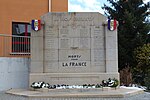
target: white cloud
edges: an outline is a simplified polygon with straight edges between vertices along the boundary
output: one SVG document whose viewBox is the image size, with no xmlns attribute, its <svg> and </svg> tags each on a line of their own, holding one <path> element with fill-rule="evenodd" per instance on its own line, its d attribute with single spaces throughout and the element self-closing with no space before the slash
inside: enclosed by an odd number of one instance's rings
<svg viewBox="0 0 150 100">
<path fill-rule="evenodd" d="M 150 2 L 150 0 L 143 0 L 144 3 Z"/>
<path fill-rule="evenodd" d="M 69 0 L 68 9 L 69 7 L 69 12 L 99 12 L 103 14 L 104 14 L 104 12 L 101 7 L 103 6 L 103 2 L 104 3 L 108 4 L 107 0 Z M 143 0 L 144 4 L 145 3 L 149 2 L 149 0 Z"/>
<path fill-rule="evenodd" d="M 85 0 L 77 0 L 77 1 L 82 3 L 83 4 L 87 7 L 93 9 L 91 8 L 95 8 L 95 5 L 101 5 L 99 4 L 101 3 L 96 0 L 87 0 L 89 1 Z"/>
<path fill-rule="evenodd" d="M 101 10 L 101 5 L 102 5 L 100 0 L 69 0 L 69 12 L 97 12 L 104 13 L 102 9 Z"/>
</svg>

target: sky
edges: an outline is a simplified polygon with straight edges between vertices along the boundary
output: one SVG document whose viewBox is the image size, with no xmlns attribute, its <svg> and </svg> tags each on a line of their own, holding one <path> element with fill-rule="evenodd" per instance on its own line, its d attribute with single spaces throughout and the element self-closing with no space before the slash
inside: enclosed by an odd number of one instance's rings
<svg viewBox="0 0 150 100">
<path fill-rule="evenodd" d="M 103 14 L 104 14 L 104 12 L 101 7 L 104 5 L 104 2 L 107 6 L 108 4 L 107 0 L 67 0 L 69 1 L 68 5 L 69 9 L 69 12 L 99 12 Z M 149 1 L 150 1 L 150 0 L 143 0 L 144 2 L 145 3 Z"/>
</svg>

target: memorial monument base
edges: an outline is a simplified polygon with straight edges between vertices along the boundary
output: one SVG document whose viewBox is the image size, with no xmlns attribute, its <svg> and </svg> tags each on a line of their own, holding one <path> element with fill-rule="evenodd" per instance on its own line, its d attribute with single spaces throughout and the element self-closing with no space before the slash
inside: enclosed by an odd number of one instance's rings
<svg viewBox="0 0 150 100">
<path fill-rule="evenodd" d="M 37 100 L 45 100 L 45 98 L 47 98 L 46 100 L 73 100 L 71 99 L 75 100 L 77 99 L 78 100 L 86 100 L 84 99 L 93 100 L 98 100 L 100 98 L 122 98 L 135 95 L 142 93 L 144 93 L 144 91 L 142 90 L 133 89 L 119 88 L 115 89 L 113 88 L 109 90 L 103 90 L 100 88 L 96 89 L 51 89 L 47 92 L 43 91 L 37 91 L 22 89 L 13 89 L 6 91 L 6 93 L 14 95 L 22 96 L 26 97 L 30 100 L 32 99 L 30 98 L 33 98 Z"/>
<path fill-rule="evenodd" d="M 118 48 L 117 33 L 117 29 L 112 31 L 107 28 L 107 18 L 103 15 L 99 13 L 93 12 L 73 12 L 69 13 L 47 13 L 41 17 L 41 30 L 37 31 L 32 30 L 31 35 L 31 58 L 30 75 L 29 86 L 34 82 L 45 81 L 43 82 L 48 83 L 51 85 L 55 85 L 59 84 L 60 85 L 64 84 L 69 85 L 98 84 L 102 84 L 102 80 L 108 80 L 109 78 L 113 79 L 114 78 L 119 80 L 118 65 Z"/>
<path fill-rule="evenodd" d="M 31 86 L 32 82 L 36 82 L 43 81 L 52 85 L 63 84 L 72 85 L 76 85 L 91 84 L 101 84 L 103 79 L 104 80 L 105 80 L 109 78 L 115 78 L 119 80 L 119 73 L 30 73 L 30 84 Z"/>
</svg>

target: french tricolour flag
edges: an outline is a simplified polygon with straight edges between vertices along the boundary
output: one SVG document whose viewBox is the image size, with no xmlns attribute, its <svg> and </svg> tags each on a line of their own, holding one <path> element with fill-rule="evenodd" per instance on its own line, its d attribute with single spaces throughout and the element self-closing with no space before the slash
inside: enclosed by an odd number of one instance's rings
<svg viewBox="0 0 150 100">
<path fill-rule="evenodd" d="M 108 29 L 111 31 L 115 30 L 117 27 L 117 22 L 114 18 L 114 20 L 109 19 L 108 22 Z"/>
<path fill-rule="evenodd" d="M 41 20 L 32 20 L 32 24 L 31 25 L 33 30 L 36 31 L 40 30 L 41 28 Z"/>
</svg>

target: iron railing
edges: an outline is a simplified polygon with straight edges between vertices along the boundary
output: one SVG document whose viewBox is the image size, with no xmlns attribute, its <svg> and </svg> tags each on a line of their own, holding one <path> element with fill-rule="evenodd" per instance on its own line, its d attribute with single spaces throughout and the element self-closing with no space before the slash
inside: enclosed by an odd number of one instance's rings
<svg viewBox="0 0 150 100">
<path fill-rule="evenodd" d="M 17 55 L 29 55 L 30 53 L 30 36 L 22 36 L 14 35 L 0 34 L 0 56 L 4 56 Z"/>
</svg>

